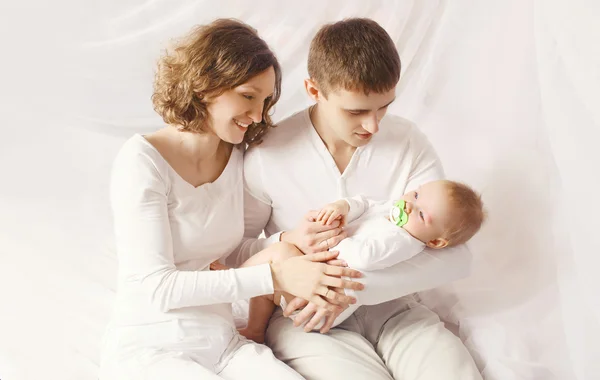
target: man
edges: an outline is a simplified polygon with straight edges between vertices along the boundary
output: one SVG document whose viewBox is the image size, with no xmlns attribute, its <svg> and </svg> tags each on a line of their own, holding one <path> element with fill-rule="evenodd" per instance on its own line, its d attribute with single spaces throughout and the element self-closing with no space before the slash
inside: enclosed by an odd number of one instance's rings
<svg viewBox="0 0 600 380">
<path fill-rule="evenodd" d="M 281 240 L 294 244 L 305 253 L 333 248 L 346 235 L 338 225 L 325 228 L 305 214 L 339 198 L 361 194 L 375 200 L 392 199 L 429 181 L 444 177 L 441 163 L 425 136 L 410 121 L 394 116 L 385 116 L 387 108 L 395 99 L 395 89 L 400 76 L 400 60 L 392 39 L 376 22 L 366 19 L 349 19 L 323 27 L 312 40 L 308 62 L 309 79 L 305 80 L 306 90 L 317 104 L 286 119 L 268 133 L 261 145 L 248 149 L 245 158 L 245 239 L 233 257 L 235 266 L 268 245 Z M 278 310 L 272 318 L 265 338 L 275 355 L 308 379 L 432 379 L 459 380 L 482 379 L 463 343 L 442 325 L 437 315 L 415 301 L 410 294 L 436 287 L 468 275 L 471 257 L 465 246 L 434 252 L 427 249 L 413 258 L 389 268 L 364 274 L 365 290 L 354 293 L 359 302 L 347 308 L 345 312 L 354 314 L 327 334 L 306 333 Z M 310 331 L 327 313 L 311 304 L 294 300 L 285 311 L 287 316 L 293 310 L 305 306 L 295 319 L 299 323 L 306 323 L 305 330 Z M 257 239 L 263 229 L 268 239 Z"/>
</svg>

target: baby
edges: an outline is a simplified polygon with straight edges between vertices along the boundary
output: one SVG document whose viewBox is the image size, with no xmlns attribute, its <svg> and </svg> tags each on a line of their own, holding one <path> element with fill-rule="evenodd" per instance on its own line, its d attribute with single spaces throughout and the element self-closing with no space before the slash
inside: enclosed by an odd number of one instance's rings
<svg viewBox="0 0 600 380">
<path fill-rule="evenodd" d="M 335 248 L 339 253 L 338 259 L 344 260 L 350 268 L 362 270 L 376 270 L 388 267 L 409 259 L 422 251 L 425 246 L 435 249 L 439 249 L 464 243 L 477 233 L 485 218 L 485 214 L 480 196 L 466 185 L 446 180 L 428 182 L 418 189 L 405 194 L 399 201 L 373 201 L 360 196 L 342 199 L 324 206 L 320 211 L 316 220 L 324 225 L 329 225 L 338 219 L 345 227 L 349 237 L 340 242 Z M 248 325 L 239 332 L 246 337 L 260 343 L 264 343 L 264 334 L 270 317 L 277 303 L 284 307 L 293 296 L 276 294 L 276 295 L 251 298 Z M 285 257 L 273 257 L 264 251 L 251 257 L 243 266 L 251 266 L 274 261 L 286 259 Z M 335 320 L 334 327 L 349 316 L 346 312 Z M 210 269 L 226 269 L 218 263 L 214 263 Z M 321 323 L 314 329 L 320 329 Z"/>
<path fill-rule="evenodd" d="M 361 196 L 339 200 L 323 207 L 318 215 L 317 220 L 324 224 L 330 224 L 338 218 L 343 224 L 348 224 L 347 231 L 349 237 L 340 242 L 335 248 L 340 252 L 339 258 L 345 260 L 350 268 L 362 270 L 376 270 L 386 268 L 409 259 L 422 251 L 425 246 L 435 249 L 458 245 L 466 242 L 479 230 L 484 218 L 483 204 L 479 195 L 466 185 L 446 180 L 428 182 L 416 190 L 406 193 L 399 201 L 383 201 L 377 202 L 368 200 Z"/>
</svg>

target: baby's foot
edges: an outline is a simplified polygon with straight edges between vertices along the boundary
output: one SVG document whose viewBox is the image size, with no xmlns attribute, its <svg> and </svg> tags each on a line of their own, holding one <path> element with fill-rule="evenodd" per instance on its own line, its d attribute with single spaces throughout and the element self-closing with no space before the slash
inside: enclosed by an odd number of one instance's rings
<svg viewBox="0 0 600 380">
<path fill-rule="evenodd" d="M 217 261 L 216 261 L 210 264 L 210 270 L 216 271 L 217 270 L 227 270 L 231 268 Z"/>
<path fill-rule="evenodd" d="M 259 332 L 250 330 L 247 328 L 243 328 L 238 330 L 239 333 L 246 338 L 255 342 L 259 344 L 264 344 L 265 340 L 264 332 Z"/>
</svg>

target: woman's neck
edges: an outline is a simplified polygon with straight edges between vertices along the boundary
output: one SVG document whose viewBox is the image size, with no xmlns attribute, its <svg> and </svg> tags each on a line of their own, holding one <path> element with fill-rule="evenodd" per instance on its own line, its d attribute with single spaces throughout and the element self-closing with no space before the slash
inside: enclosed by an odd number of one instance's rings
<svg viewBox="0 0 600 380">
<path fill-rule="evenodd" d="M 193 133 L 195 132 L 184 132 L 175 127 L 168 127 L 168 132 L 171 136 L 175 145 L 180 149 L 180 153 L 194 166 L 198 166 L 207 160 L 215 159 L 222 150 L 225 144 L 218 136 L 211 132 Z"/>
</svg>

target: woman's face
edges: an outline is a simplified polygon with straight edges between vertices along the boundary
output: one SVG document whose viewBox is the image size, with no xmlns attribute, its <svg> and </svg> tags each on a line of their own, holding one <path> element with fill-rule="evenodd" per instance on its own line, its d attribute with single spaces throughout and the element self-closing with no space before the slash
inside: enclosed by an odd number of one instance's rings
<svg viewBox="0 0 600 380">
<path fill-rule="evenodd" d="M 245 134 L 250 124 L 261 122 L 265 100 L 273 95 L 276 77 L 273 67 L 271 67 L 253 77 L 245 83 L 233 89 L 227 91 L 217 97 L 211 99 L 207 99 L 207 108 L 209 115 L 209 123 L 210 129 L 222 140 L 234 144 L 238 144 L 242 142 Z"/>
</svg>

